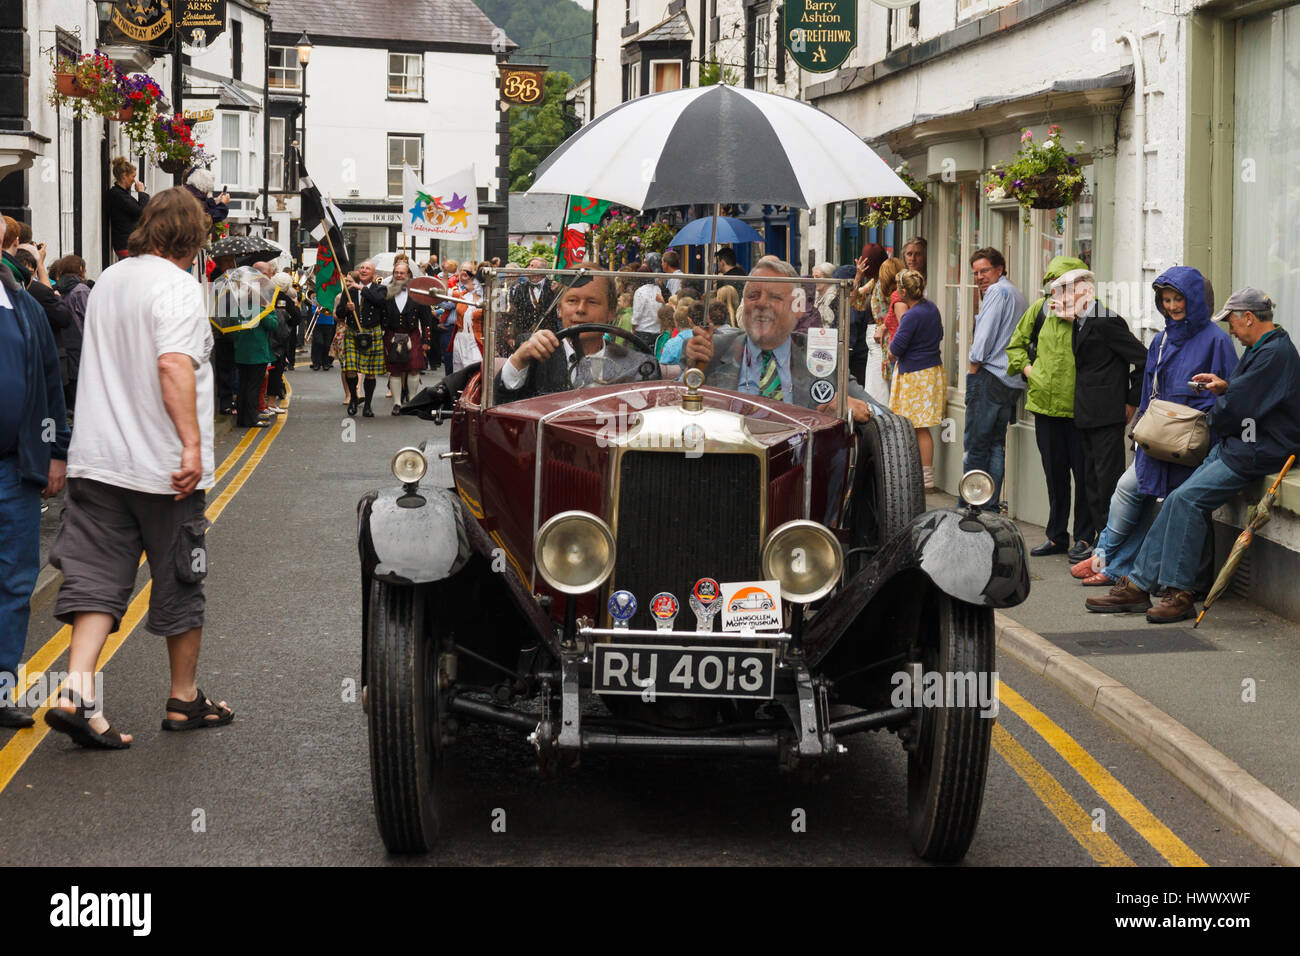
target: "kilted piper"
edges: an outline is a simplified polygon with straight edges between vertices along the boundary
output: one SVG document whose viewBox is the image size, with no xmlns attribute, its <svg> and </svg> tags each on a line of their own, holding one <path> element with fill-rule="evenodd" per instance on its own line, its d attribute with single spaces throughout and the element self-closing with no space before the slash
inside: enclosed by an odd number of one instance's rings
<svg viewBox="0 0 1300 956">
<path fill-rule="evenodd" d="M 342 363 L 351 398 L 347 407 L 347 414 L 355 416 L 357 410 L 356 387 L 358 376 L 364 375 L 364 417 L 373 417 L 372 400 L 376 385 L 376 376 L 386 374 L 387 369 L 383 347 L 382 327 L 387 306 L 387 289 L 376 280 L 374 263 L 367 259 L 358 268 L 359 282 L 348 278 L 346 286 L 335 305 L 336 320 L 344 325 Z"/>
</svg>

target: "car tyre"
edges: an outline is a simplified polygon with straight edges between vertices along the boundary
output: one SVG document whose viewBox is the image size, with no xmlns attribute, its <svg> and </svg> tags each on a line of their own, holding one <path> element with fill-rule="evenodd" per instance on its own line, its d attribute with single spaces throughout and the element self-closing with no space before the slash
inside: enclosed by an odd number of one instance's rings
<svg viewBox="0 0 1300 956">
<path fill-rule="evenodd" d="M 955 863 L 964 857 L 974 836 L 980 814 L 994 719 L 982 715 L 978 699 L 965 701 L 962 706 L 917 707 L 916 744 L 908 752 L 908 802 L 909 836 L 916 854 L 933 863 Z M 975 673 L 977 681 L 991 680 L 995 670 L 993 610 L 965 603 L 940 593 L 930 629 L 933 638 L 920 650 L 924 673 Z"/>
<path fill-rule="evenodd" d="M 371 778 L 376 818 L 385 847 L 392 853 L 407 854 L 429 852 L 438 838 L 441 820 L 442 760 L 442 694 L 439 686 L 437 642 L 424 628 L 424 589 L 375 580 L 372 584 L 366 682 L 368 695 Z"/>
<path fill-rule="evenodd" d="M 923 473 L 915 430 L 907 418 L 887 412 L 877 412 L 862 427 L 862 438 L 852 503 L 853 547 L 879 548 L 889 541 L 926 509 Z"/>
</svg>

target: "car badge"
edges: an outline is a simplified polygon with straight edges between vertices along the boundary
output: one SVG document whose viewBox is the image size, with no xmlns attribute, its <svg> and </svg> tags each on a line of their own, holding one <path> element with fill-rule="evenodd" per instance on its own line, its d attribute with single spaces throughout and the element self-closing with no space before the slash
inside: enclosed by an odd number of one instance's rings
<svg viewBox="0 0 1300 956">
<path fill-rule="evenodd" d="M 628 621 L 635 615 L 638 605 L 634 596 L 629 590 L 618 590 L 611 595 L 608 602 L 608 609 L 615 627 L 624 629 L 628 628 Z"/>
<path fill-rule="evenodd" d="M 721 608 L 721 591 L 718 582 L 711 578 L 702 578 L 696 582 L 689 599 L 689 603 L 696 618 L 697 632 L 712 632 L 712 620 Z"/>
<path fill-rule="evenodd" d="M 669 592 L 660 592 L 652 598 L 650 606 L 651 615 L 656 619 L 658 630 L 672 630 L 673 623 L 678 613 L 680 606 L 676 598 Z"/>
<path fill-rule="evenodd" d="M 833 383 L 828 379 L 820 379 L 813 382 L 810 388 L 810 396 L 813 402 L 819 405 L 825 404 L 832 401 L 835 396 L 835 388 Z"/>
<path fill-rule="evenodd" d="M 836 368 L 838 345 L 836 329 L 814 327 L 806 330 L 806 348 L 805 359 L 808 370 L 814 377 L 823 378 L 829 376 Z"/>
</svg>

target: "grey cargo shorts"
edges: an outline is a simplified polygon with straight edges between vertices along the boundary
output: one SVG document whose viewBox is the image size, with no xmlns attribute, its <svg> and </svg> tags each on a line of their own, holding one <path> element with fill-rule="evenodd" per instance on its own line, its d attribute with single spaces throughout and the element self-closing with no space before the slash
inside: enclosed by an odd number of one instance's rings
<svg viewBox="0 0 1300 956">
<path fill-rule="evenodd" d="M 113 616 L 115 631 L 120 625 L 134 587 L 141 551 L 147 556 L 152 580 L 146 630 L 169 637 L 203 625 L 205 604 L 203 580 L 207 573 L 205 493 L 200 490 L 177 502 L 171 494 L 153 494 L 124 489 L 86 478 L 70 478 L 60 525 L 50 553 L 50 564 L 62 571 L 64 578 L 55 603 L 55 617 L 70 625 L 78 612 L 103 612 Z"/>
</svg>

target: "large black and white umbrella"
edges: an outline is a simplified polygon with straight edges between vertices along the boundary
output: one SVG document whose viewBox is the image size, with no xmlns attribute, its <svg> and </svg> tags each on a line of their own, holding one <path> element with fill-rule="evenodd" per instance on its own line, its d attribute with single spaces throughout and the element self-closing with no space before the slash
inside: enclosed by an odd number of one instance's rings
<svg viewBox="0 0 1300 956">
<path fill-rule="evenodd" d="M 831 116 L 800 100 L 720 84 L 643 96 L 620 105 L 577 131 L 538 166 L 530 192 L 592 196 L 640 209 L 700 203 L 767 203 L 808 208 L 842 200 L 883 196 L 917 197 L 855 132 Z"/>
</svg>

